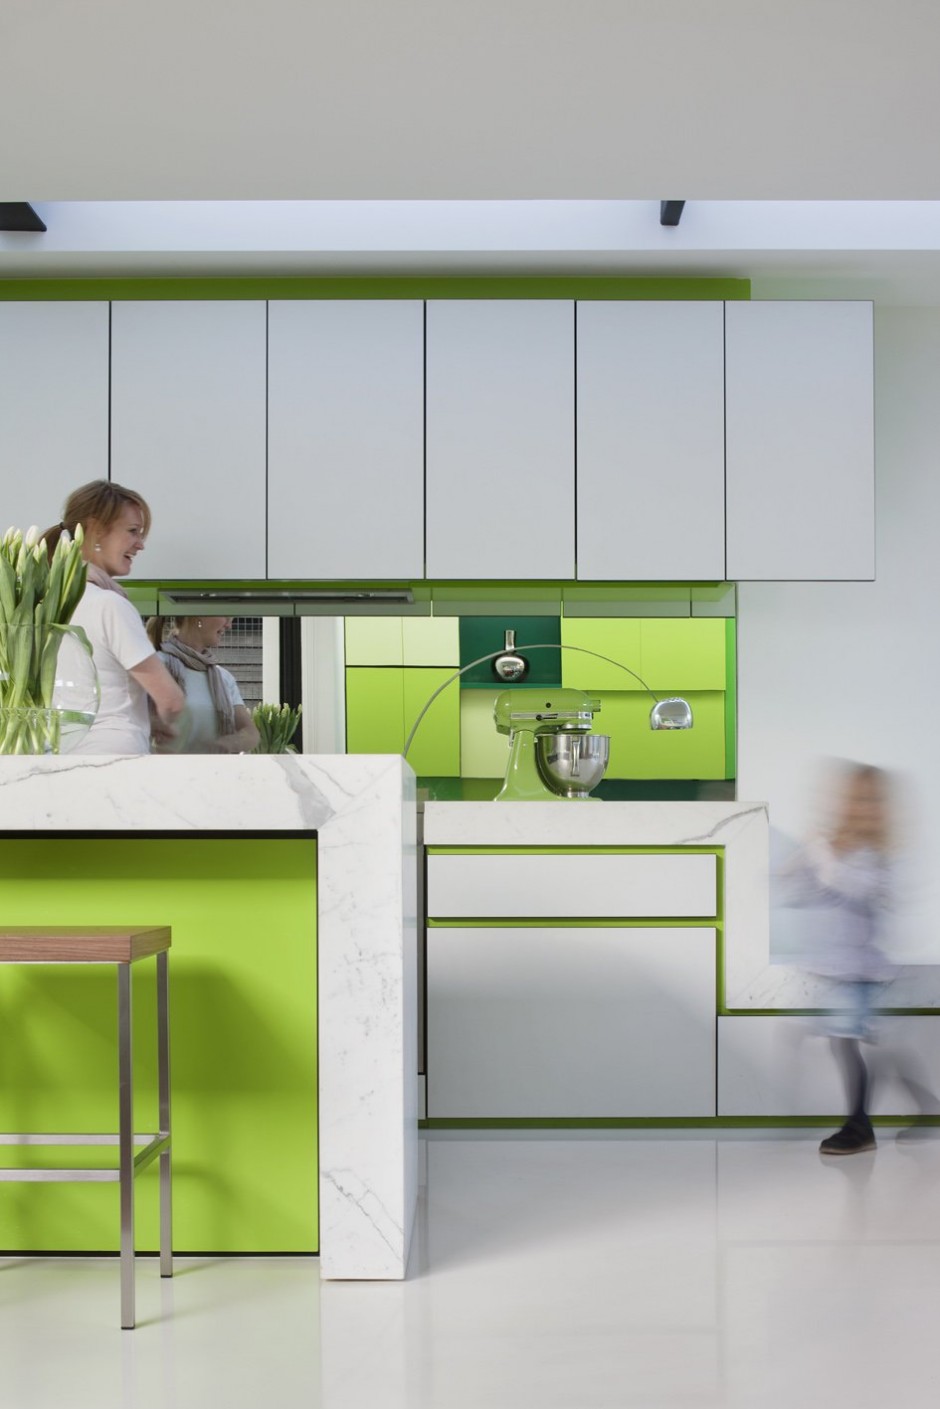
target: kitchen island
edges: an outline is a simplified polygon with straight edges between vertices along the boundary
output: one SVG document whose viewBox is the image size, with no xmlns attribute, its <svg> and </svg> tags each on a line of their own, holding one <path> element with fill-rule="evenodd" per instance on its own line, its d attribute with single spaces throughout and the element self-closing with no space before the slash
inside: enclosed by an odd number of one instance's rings
<svg viewBox="0 0 940 1409">
<path fill-rule="evenodd" d="M 313 1054 L 314 1085 L 306 1088 L 307 1149 L 320 1152 L 307 1196 L 315 1227 L 318 1204 L 320 1267 L 324 1278 L 402 1278 L 405 1274 L 417 1194 L 415 814 L 413 773 L 399 756 L 248 756 L 3 758 L 0 762 L 0 835 L 12 844 L 41 845 L 58 859 L 34 879 L 21 878 L 34 923 L 47 922 L 58 889 L 75 879 L 68 862 L 70 844 L 94 844 L 106 877 L 109 849 L 214 838 L 219 844 L 257 839 L 266 846 L 316 843 L 309 920 L 298 950 L 306 949 L 311 991 L 299 994 L 290 1019 L 304 1041 L 318 1033 Z M 282 1049 L 268 1010 L 264 1032 L 273 1053 L 245 1051 L 252 1015 L 261 1008 L 268 973 L 279 964 L 277 909 L 249 917 L 255 981 L 243 984 L 231 1009 L 250 1025 L 229 1035 L 232 1051 L 250 1078 L 253 1067 L 274 1071 Z M 211 968 L 187 974 L 183 940 L 171 951 L 171 1022 L 198 1021 L 199 1004 L 173 1006 L 173 978 L 211 1014 L 214 982 L 221 998 L 227 982 L 223 934 Z M 176 1065 L 173 1083 L 186 1081 L 209 1126 L 227 1097 L 216 1075 L 211 1082 Z M 174 1142 L 181 1174 L 212 1188 L 212 1169 L 187 1170 L 185 1156 Z M 164 923 L 173 923 L 174 876 L 171 871 L 164 887 Z M 273 1087 L 255 1093 L 274 1110 L 279 1095 Z M 284 1194 L 275 1187 L 264 1191 L 273 1209 Z M 220 1207 L 227 1196 L 226 1176 L 217 1175 Z M 108 897 L 106 878 L 99 883 L 101 907 Z M 128 913 L 123 923 L 141 923 L 142 917 Z M 286 1087 L 296 1078 L 284 1070 Z"/>
<path fill-rule="evenodd" d="M 428 802 L 424 810 L 424 842 L 427 852 L 427 1015 L 426 1112 L 430 1123 L 456 1124 L 693 1122 L 807 1116 L 828 1118 L 842 1112 L 844 1097 L 827 1041 L 817 1039 L 814 1015 L 844 1000 L 830 985 L 772 946 L 769 810 L 760 802 L 587 802 Z M 940 967 L 902 966 L 880 994 L 886 1044 L 908 1070 L 923 1069 L 929 1084 L 940 1085 Z M 917 1113 L 910 1091 L 885 1080 L 876 1093 L 876 1112 L 901 1116 Z"/>
</svg>

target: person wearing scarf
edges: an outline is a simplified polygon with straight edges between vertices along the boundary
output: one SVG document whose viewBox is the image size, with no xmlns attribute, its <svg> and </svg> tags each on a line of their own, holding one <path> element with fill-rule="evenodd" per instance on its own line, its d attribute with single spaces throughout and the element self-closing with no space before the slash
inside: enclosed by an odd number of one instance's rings
<svg viewBox="0 0 940 1409">
<path fill-rule="evenodd" d="M 219 644 L 231 621 L 230 617 L 178 617 L 173 620 L 171 634 L 165 635 L 166 624 L 163 618 L 152 618 L 147 624 L 147 634 L 172 678 L 186 693 L 187 717 L 178 739 L 157 746 L 157 752 L 218 753 L 250 752 L 258 742 L 258 733 L 232 674 L 217 664 L 211 656 L 211 649 Z"/>
</svg>

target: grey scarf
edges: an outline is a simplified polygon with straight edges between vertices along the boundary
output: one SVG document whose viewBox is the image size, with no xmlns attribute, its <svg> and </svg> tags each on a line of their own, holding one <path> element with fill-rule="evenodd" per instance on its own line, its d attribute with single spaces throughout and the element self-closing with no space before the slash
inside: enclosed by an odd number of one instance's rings
<svg viewBox="0 0 940 1409">
<path fill-rule="evenodd" d="M 123 587 L 102 568 L 95 563 L 86 563 L 86 581 L 104 590 L 111 591 L 127 599 L 128 595 Z"/>
<path fill-rule="evenodd" d="M 185 690 L 185 677 L 187 669 L 207 673 L 211 698 L 216 711 L 220 736 L 234 733 L 236 729 L 234 710 L 219 667 L 203 654 L 182 642 L 175 636 L 171 636 L 161 644 L 160 651 L 163 662 L 177 683 Z"/>
</svg>

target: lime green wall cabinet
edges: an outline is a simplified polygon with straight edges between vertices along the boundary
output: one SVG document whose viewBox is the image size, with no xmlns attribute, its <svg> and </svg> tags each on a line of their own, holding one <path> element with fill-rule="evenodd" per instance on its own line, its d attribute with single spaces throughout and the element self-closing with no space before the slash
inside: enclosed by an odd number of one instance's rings
<svg viewBox="0 0 940 1409">
<path fill-rule="evenodd" d="M 348 753 L 401 753 L 405 737 L 402 668 L 390 667 L 356 667 L 346 669 L 346 747 Z"/>
<path fill-rule="evenodd" d="M 399 666 L 403 664 L 402 618 L 393 616 L 384 617 L 357 616 L 345 618 L 345 657 L 347 666 Z"/>
<path fill-rule="evenodd" d="M 346 672 L 347 751 L 351 753 L 402 753 L 409 733 L 427 700 L 454 672 L 448 667 L 350 667 Z M 421 723 L 408 755 L 408 762 L 419 776 L 457 776 L 460 771 L 459 691 L 455 682 L 434 701 Z"/>
<path fill-rule="evenodd" d="M 402 618 L 402 639 L 403 663 L 406 667 L 447 666 L 453 671 L 457 670 L 460 657 L 459 620 L 452 617 Z"/>
<path fill-rule="evenodd" d="M 436 699 L 421 722 L 408 756 L 408 761 L 419 776 L 457 776 L 460 772 L 459 737 L 459 711 L 460 693 L 456 682 L 452 682 Z M 429 668 L 405 668 L 403 675 L 405 738 L 417 719 L 422 709 L 436 689 L 447 681 L 454 672 L 448 668 Z"/>
<path fill-rule="evenodd" d="M 449 617 L 363 617 L 348 617 L 345 622 L 346 665 L 351 666 L 377 666 L 394 665 L 417 666 L 451 666 L 454 671 L 458 668 L 460 651 L 458 619 Z"/>
<path fill-rule="evenodd" d="M 315 839 L 191 838 L 5 839 L 0 854 L 0 904 L 6 923 L 169 924 L 173 929 L 170 1014 L 174 1139 L 174 1246 L 178 1251 L 312 1253 L 318 1248 L 316 856 Z M 114 969 L 109 967 L 8 966 L 0 969 L 0 1045 L 3 1055 L 0 1119 L 5 1130 L 115 1131 L 117 1111 L 116 1008 Z M 117 1249 L 119 1225 L 117 1184 L 29 1184 L 8 1186 L 0 1205 L 0 1246 L 9 1249 L 84 1251 Z M 156 1129 L 153 968 L 147 960 L 134 971 L 136 1128 Z M 138 1247 L 157 1247 L 157 1166 L 137 1183 Z M 101 1150 L 86 1152 L 89 1163 L 100 1162 Z M 76 1159 L 71 1149 L 47 1157 Z"/>
<path fill-rule="evenodd" d="M 675 692 L 695 690 L 722 691 L 726 686 L 726 632 L 724 619 L 688 617 L 629 620 L 595 619 L 563 619 L 562 644 L 594 651 L 635 671 L 654 692 Z M 563 651 L 563 683 L 585 689 L 642 690 L 644 686 L 625 670 L 589 655 Z"/>
<path fill-rule="evenodd" d="M 606 689 L 619 691 L 644 689 L 641 683 L 630 674 L 631 670 L 642 676 L 642 621 L 638 619 L 600 618 L 563 618 L 561 625 L 561 639 L 563 646 L 574 648 L 562 652 L 562 684 L 566 687 L 594 690 Z"/>
<path fill-rule="evenodd" d="M 685 779 L 718 780 L 726 777 L 724 697 L 721 692 L 683 691 L 693 710 L 694 727 L 687 731 L 651 731 L 649 727 L 650 698 L 644 694 L 600 691 L 601 711 L 594 719 L 594 731 L 611 736 L 610 759 L 606 777 L 612 779 Z"/>
<path fill-rule="evenodd" d="M 654 691 L 724 690 L 726 682 L 725 646 L 726 642 L 725 623 L 722 619 L 692 618 L 685 620 L 670 619 L 643 623 L 641 638 L 642 676 Z"/>
</svg>

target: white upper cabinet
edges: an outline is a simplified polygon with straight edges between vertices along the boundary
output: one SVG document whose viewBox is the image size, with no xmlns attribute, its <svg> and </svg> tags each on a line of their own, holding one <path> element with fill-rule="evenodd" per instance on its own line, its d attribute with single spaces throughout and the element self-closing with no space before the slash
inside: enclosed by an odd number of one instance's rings
<svg viewBox="0 0 940 1409">
<path fill-rule="evenodd" d="M 574 574 L 574 309 L 569 301 L 491 300 L 439 301 L 427 303 L 427 575 L 431 578 L 571 579 Z"/>
<path fill-rule="evenodd" d="M 724 384 L 723 305 L 718 302 L 580 302 L 577 307 L 577 577 L 582 580 L 722 580 L 725 575 L 724 466 Z"/>
<path fill-rule="evenodd" d="M 727 577 L 740 580 L 831 580 L 872 579 L 874 574 L 873 306 L 857 302 L 740 302 L 726 305 L 727 533 Z"/>
<path fill-rule="evenodd" d="M 419 301 L 275 301 L 269 305 L 269 576 L 276 578 L 412 578 L 424 575 L 424 345 L 423 304 Z"/>
<path fill-rule="evenodd" d="M 127 301 L 112 304 L 112 478 L 142 493 L 152 507 L 153 526 L 145 554 L 137 563 L 140 577 L 229 579 L 265 576 L 265 473 L 266 305 L 255 301 Z"/>
<path fill-rule="evenodd" d="M 0 535 L 11 525 L 25 530 L 34 524 L 42 530 L 59 520 L 66 497 L 74 489 L 90 480 L 108 478 L 109 305 L 105 302 L 1 302 L 0 307 Z"/>
</svg>

